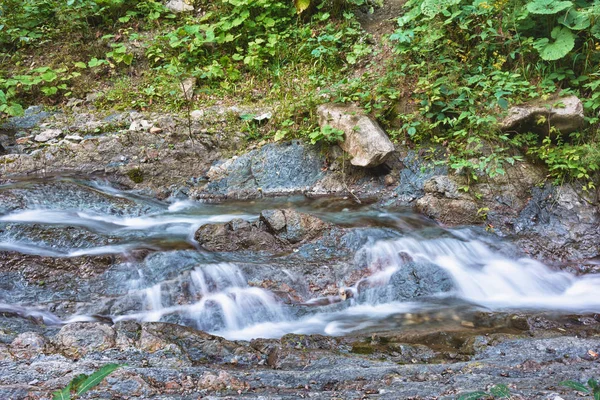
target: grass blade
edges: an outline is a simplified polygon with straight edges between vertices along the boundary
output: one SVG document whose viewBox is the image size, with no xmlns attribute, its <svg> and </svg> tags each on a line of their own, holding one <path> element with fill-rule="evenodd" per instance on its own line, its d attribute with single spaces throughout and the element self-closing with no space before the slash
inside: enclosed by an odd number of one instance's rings
<svg viewBox="0 0 600 400">
<path fill-rule="evenodd" d="M 474 392 L 471 392 L 460 395 L 457 399 L 458 400 L 477 400 L 483 397 L 487 397 L 487 393 L 482 391 L 478 391 Z"/>
<path fill-rule="evenodd" d="M 103 379 L 121 366 L 122 365 L 116 364 L 108 364 L 103 367 L 89 376 L 86 380 L 81 383 L 77 389 L 77 395 L 80 396 L 88 391 L 92 388 L 99 384 Z"/>
<path fill-rule="evenodd" d="M 589 393 L 590 392 L 588 388 L 584 385 L 578 382 L 571 380 L 566 380 L 568 381 L 563 381 L 559 383 L 559 385 L 571 388 L 578 391 L 585 393 Z"/>
</svg>

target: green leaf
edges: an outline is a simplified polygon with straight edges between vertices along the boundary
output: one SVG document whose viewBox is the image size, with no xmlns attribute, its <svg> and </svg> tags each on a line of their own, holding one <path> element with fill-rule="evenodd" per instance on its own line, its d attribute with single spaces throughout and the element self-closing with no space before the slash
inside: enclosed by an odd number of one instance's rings
<svg viewBox="0 0 600 400">
<path fill-rule="evenodd" d="M 431 18 L 443 12 L 453 5 L 459 4 L 461 0 L 424 0 L 421 4 L 421 13 L 426 16 Z"/>
<path fill-rule="evenodd" d="M 73 390 L 76 391 L 78 390 L 81 385 L 88 377 L 88 375 L 84 374 L 80 374 L 78 375 L 72 379 L 70 384 Z"/>
<path fill-rule="evenodd" d="M 527 9 L 530 13 L 535 14 L 541 14 L 552 15 L 564 10 L 573 6 L 573 2 L 571 1 L 542 0 L 535 0 L 527 4 Z"/>
<path fill-rule="evenodd" d="M 456 400 L 477 400 L 483 397 L 487 397 L 487 393 L 482 391 L 474 391 L 476 392 L 471 392 L 460 395 Z"/>
<path fill-rule="evenodd" d="M 77 62 L 73 64 L 75 65 L 75 67 L 82 69 L 88 68 L 87 67 L 87 65 L 85 63 L 81 62 Z"/>
<path fill-rule="evenodd" d="M 16 103 L 12 103 L 7 109 L 6 107 L 5 113 L 12 116 L 19 116 L 23 115 L 24 111 L 23 107 L 20 104 Z"/>
<path fill-rule="evenodd" d="M 559 385 L 571 388 L 578 391 L 585 393 L 589 393 L 590 392 L 588 388 L 584 385 L 578 382 L 571 380 L 566 380 L 568 381 L 563 381 L 559 383 Z"/>
<path fill-rule="evenodd" d="M 587 381 L 589 387 L 595 390 L 595 389 L 599 388 L 598 383 L 595 379 L 591 378 Z"/>
<path fill-rule="evenodd" d="M 61 390 L 60 390 L 53 392 L 53 400 L 71 400 L 70 392 L 72 387 L 72 383 L 69 383 L 66 387 Z"/>
<path fill-rule="evenodd" d="M 542 59 L 548 61 L 552 61 L 560 59 L 566 56 L 573 48 L 575 44 L 575 35 L 568 28 L 564 27 L 556 26 L 551 33 L 552 38 L 555 39 L 554 42 L 550 42 L 550 40 L 546 38 L 541 39 L 535 42 L 534 46 L 538 51 Z"/>
<path fill-rule="evenodd" d="M 81 383 L 76 392 L 78 397 L 80 396 L 99 384 L 102 380 L 110 374 L 117 369 L 122 366 L 118 364 L 108 364 L 103 367 L 89 376 L 85 381 Z"/>
<path fill-rule="evenodd" d="M 297 13 L 300 14 L 306 10 L 310 5 L 311 1 L 309 0 L 294 0 L 294 2 L 296 9 Z"/>
<path fill-rule="evenodd" d="M 57 75 L 53 70 L 49 70 L 45 72 L 40 76 L 45 82 L 51 82 L 57 79 Z"/>
<path fill-rule="evenodd" d="M 496 398 L 509 398 L 510 396 L 510 391 L 508 387 L 506 385 L 502 384 L 498 384 L 490 389 L 490 394 Z M 500 172 L 501 175 L 504 175 L 504 173 Z"/>
<path fill-rule="evenodd" d="M 562 16 L 559 20 L 560 23 L 565 26 L 572 30 L 582 30 L 586 29 L 590 26 L 591 22 L 589 16 L 585 13 L 579 12 L 573 9 L 566 12 L 564 19 Z"/>
<path fill-rule="evenodd" d="M 598 19 L 594 25 L 590 30 L 590 34 L 596 38 L 596 39 L 600 39 L 600 19 Z"/>
<path fill-rule="evenodd" d="M 57 93 L 58 91 L 58 87 L 54 86 L 50 86 L 52 87 L 42 87 L 41 90 L 46 96 L 51 96 Z"/>
<path fill-rule="evenodd" d="M 594 396 L 594 400 L 600 400 L 600 390 L 596 391 L 596 389 L 593 394 Z"/>
<path fill-rule="evenodd" d="M 122 62 L 129 66 L 130 65 L 132 64 L 133 58 L 133 54 L 129 53 L 122 56 Z"/>
</svg>

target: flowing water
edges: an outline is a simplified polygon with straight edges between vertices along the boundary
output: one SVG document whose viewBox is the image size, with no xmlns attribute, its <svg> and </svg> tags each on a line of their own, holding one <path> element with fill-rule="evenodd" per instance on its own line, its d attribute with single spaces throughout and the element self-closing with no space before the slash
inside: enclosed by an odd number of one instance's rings
<svg viewBox="0 0 600 400">
<path fill-rule="evenodd" d="M 62 178 L 46 181 L 18 181 L 0 185 L 0 253 L 22 261 L 21 270 L 4 266 L 0 269 L 0 313 L 32 318 L 56 325 L 77 321 L 164 321 L 187 325 L 232 339 L 282 336 L 287 333 L 315 333 L 338 335 L 394 329 L 415 321 L 409 318 L 419 312 L 454 316 L 456 310 L 585 312 L 600 312 L 600 275 L 576 276 L 521 256 L 511 245 L 475 228 L 444 229 L 406 210 L 385 210 L 370 206 L 357 206 L 341 200 L 330 201 L 295 198 L 240 203 L 206 204 L 185 200 L 160 202 L 134 193 L 119 190 L 105 183 Z M 192 237 L 202 224 L 240 220 L 255 221 L 263 209 L 292 207 L 318 216 L 336 226 L 329 239 L 303 245 L 288 254 L 271 255 L 265 252 L 217 253 L 205 252 Z M 57 272 L 51 283 L 32 280 L 26 265 L 82 259 L 93 264 L 95 259 L 112 260 L 105 270 L 79 277 L 77 272 Z M 315 294 L 317 284 L 334 288 L 325 294 Z"/>
</svg>

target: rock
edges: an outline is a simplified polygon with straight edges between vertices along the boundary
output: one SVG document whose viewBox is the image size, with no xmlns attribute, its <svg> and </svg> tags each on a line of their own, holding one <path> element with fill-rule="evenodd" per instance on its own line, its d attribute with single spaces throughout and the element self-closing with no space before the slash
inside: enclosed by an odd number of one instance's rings
<svg viewBox="0 0 600 400">
<path fill-rule="evenodd" d="M 345 139 L 340 145 L 341 148 L 352 156 L 351 164 L 356 166 L 369 167 L 374 167 L 383 163 L 390 154 L 395 150 L 394 146 L 377 122 L 370 118 L 361 110 L 357 108 L 342 106 L 331 104 L 324 104 L 318 107 L 317 111 L 321 128 L 328 125 L 336 129 L 342 130 L 345 135 Z"/>
<path fill-rule="evenodd" d="M 317 148 L 306 145 L 298 141 L 293 141 L 288 143 L 276 144 L 268 144 L 256 150 L 251 151 L 241 156 L 232 158 L 211 168 L 209 172 L 211 177 L 209 182 L 196 197 L 203 198 L 225 198 L 244 199 L 260 197 L 264 195 L 285 195 L 308 192 L 314 184 L 324 177 L 324 173 L 321 169 L 323 164 L 323 159 Z"/>
<path fill-rule="evenodd" d="M 28 136 L 26 136 L 16 139 L 16 144 L 26 144 L 31 143 L 31 140 L 35 137 L 32 135 Z"/>
<path fill-rule="evenodd" d="M 84 138 L 79 135 L 67 135 L 63 138 L 66 140 L 75 141 L 79 141 L 77 142 L 84 140 Z"/>
<path fill-rule="evenodd" d="M 131 124 L 129 128 L 129 131 L 135 132 L 144 131 L 148 131 L 154 125 L 150 121 L 142 119 L 143 120 L 134 120 Z"/>
<path fill-rule="evenodd" d="M 236 251 L 281 251 L 287 246 L 271 234 L 263 230 L 256 224 L 251 224 L 243 220 L 234 220 L 227 223 L 207 224 L 200 227 L 196 232 L 194 238 L 205 249 L 209 251 L 229 252 Z"/>
<path fill-rule="evenodd" d="M 486 217 L 478 213 L 479 207 L 474 201 L 467 198 L 463 199 L 455 199 L 441 198 L 431 194 L 427 194 L 415 201 L 415 210 L 420 213 L 441 223 L 451 226 L 455 226 L 473 224 L 480 224 Z"/>
<path fill-rule="evenodd" d="M 191 120 L 198 120 L 202 119 L 205 115 L 205 114 L 204 110 L 195 110 L 190 113 Z"/>
<path fill-rule="evenodd" d="M 158 134 L 162 132 L 163 130 L 161 128 L 153 126 L 154 127 L 150 128 L 149 133 L 152 134 Z"/>
<path fill-rule="evenodd" d="M 19 117 L 12 117 L 8 119 L 6 123 L 0 125 L 0 133 L 5 131 L 8 132 L 16 132 L 20 130 L 29 130 L 37 126 L 51 115 L 51 114 L 43 110 L 43 107 L 39 106 L 31 106 L 24 111 L 24 115 Z"/>
<path fill-rule="evenodd" d="M 267 227 L 274 233 L 276 233 L 282 230 L 286 227 L 286 218 L 283 210 L 265 210 L 261 212 L 261 220 L 266 223 Z"/>
<path fill-rule="evenodd" d="M 32 332 L 26 332 L 18 335 L 13 341 L 10 346 L 10 350 L 13 356 L 18 359 L 31 359 L 44 354 L 49 345 L 48 340 L 38 333 Z"/>
<path fill-rule="evenodd" d="M 156 322 L 142 324 L 142 331 L 140 336 L 139 347 L 143 350 L 153 352 L 164 350 L 182 352 L 193 364 L 212 362 L 242 364 L 256 364 L 260 359 L 260 355 L 246 343 L 235 342 L 194 329 L 174 324 Z"/>
<path fill-rule="evenodd" d="M 170 1 L 166 3 L 165 7 L 175 13 L 190 12 L 194 10 L 193 6 L 192 6 L 188 4 L 183 0 L 170 0 Z"/>
<path fill-rule="evenodd" d="M 532 195 L 530 200 L 513 222 L 518 245 L 530 255 L 547 259 L 578 260 L 596 258 L 600 253 L 598 246 L 600 242 L 600 213 L 598 209 L 598 199 L 593 195 L 574 188 L 572 184 L 567 184 L 557 187 L 548 184 L 541 188 L 535 186 L 532 190 Z"/>
<path fill-rule="evenodd" d="M 56 346 L 62 354 L 70 358 L 79 358 L 89 353 L 102 351 L 114 347 L 116 343 L 116 332 L 112 327 L 99 323 L 78 322 L 66 325 L 60 330 L 54 339 Z"/>
<path fill-rule="evenodd" d="M 315 238 L 327 228 L 328 224 L 319 219 L 308 214 L 298 212 L 291 209 L 283 210 L 268 210 L 261 212 L 261 219 L 267 226 L 270 231 L 275 234 L 278 238 L 283 239 L 292 244 Z"/>
<path fill-rule="evenodd" d="M 312 240 L 319 236 L 330 225 L 315 217 L 289 209 L 282 210 L 266 210 L 261 212 L 260 221 L 253 223 L 240 219 L 236 219 L 227 223 L 207 224 L 200 227 L 195 234 L 195 238 L 206 250 L 231 252 L 236 251 L 261 251 L 278 252 L 288 249 L 292 245 Z"/>
<path fill-rule="evenodd" d="M 570 96 L 545 102 L 536 102 L 510 108 L 507 116 L 500 124 L 501 131 L 514 131 L 520 133 L 531 132 L 535 132 L 541 135 L 546 135 L 554 133 L 549 130 L 549 126 L 554 128 L 563 136 L 581 129 L 584 125 L 584 112 L 583 105 L 580 99 L 575 96 Z M 544 123 L 538 123 L 541 117 L 545 118 Z"/>
<path fill-rule="evenodd" d="M 192 77 L 182 81 L 180 84 L 180 89 L 182 93 L 183 98 L 187 101 L 192 100 L 194 95 L 194 89 L 196 85 L 196 78 Z"/>
<path fill-rule="evenodd" d="M 446 175 L 439 175 L 431 178 L 425 182 L 423 186 L 423 190 L 427 193 L 436 195 L 452 199 L 456 199 L 461 197 L 458 191 L 458 185 Z"/>
<path fill-rule="evenodd" d="M 62 134 L 62 130 L 60 129 L 48 129 L 43 131 L 39 134 L 35 136 L 34 140 L 38 142 L 46 142 L 52 139 L 54 139 L 58 137 Z"/>
<path fill-rule="evenodd" d="M 221 371 L 217 374 L 210 372 L 205 372 L 200 378 L 198 382 L 198 390 L 217 391 L 221 392 L 225 390 L 242 392 L 250 388 L 250 384 L 242 381 L 234 377 L 225 371 Z"/>
</svg>

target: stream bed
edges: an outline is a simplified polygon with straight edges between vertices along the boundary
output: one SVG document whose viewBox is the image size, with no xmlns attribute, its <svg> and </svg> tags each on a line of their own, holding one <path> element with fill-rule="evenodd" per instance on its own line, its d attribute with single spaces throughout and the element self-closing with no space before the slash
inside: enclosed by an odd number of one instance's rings
<svg viewBox="0 0 600 400">
<path fill-rule="evenodd" d="M 0 313 L 42 322 L 52 330 L 72 322 L 91 321 L 113 323 L 121 321 L 168 322 L 195 328 L 232 340 L 281 337 L 289 333 L 337 336 L 378 333 L 412 328 L 419 324 L 461 323 L 469 327 L 476 312 L 543 312 L 555 314 L 592 314 L 600 312 L 600 275 L 577 276 L 523 256 L 514 246 L 475 226 L 448 230 L 406 209 L 383 209 L 370 205 L 356 205 L 349 199 L 312 200 L 301 197 L 209 204 L 184 200 L 162 201 L 112 187 L 107 182 L 78 180 L 74 178 L 11 181 L 0 186 L 0 251 L 3 255 L 3 266 L 0 270 Z M 201 225 L 224 223 L 258 223 L 262 210 L 291 209 L 317 217 L 332 227 L 317 238 L 297 243 L 291 250 L 282 252 L 257 251 L 207 252 L 193 237 Z"/>
</svg>

